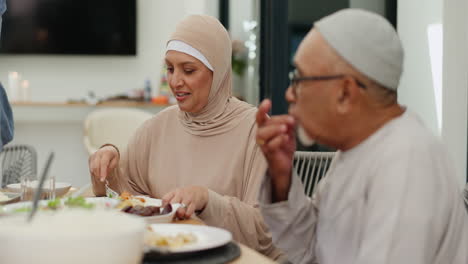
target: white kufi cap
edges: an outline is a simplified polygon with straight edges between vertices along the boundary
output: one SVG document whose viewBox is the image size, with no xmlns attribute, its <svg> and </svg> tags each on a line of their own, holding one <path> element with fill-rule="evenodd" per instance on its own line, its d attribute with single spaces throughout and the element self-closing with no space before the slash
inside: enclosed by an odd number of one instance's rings
<svg viewBox="0 0 468 264">
<path fill-rule="evenodd" d="M 347 62 L 364 75 L 391 90 L 397 90 L 402 72 L 404 54 L 401 42 L 394 28 L 386 19 L 381 16 L 371 12 L 359 9 L 344 9 L 321 19 L 315 23 L 315 27 L 321 34 L 331 47 Z"/>
</svg>

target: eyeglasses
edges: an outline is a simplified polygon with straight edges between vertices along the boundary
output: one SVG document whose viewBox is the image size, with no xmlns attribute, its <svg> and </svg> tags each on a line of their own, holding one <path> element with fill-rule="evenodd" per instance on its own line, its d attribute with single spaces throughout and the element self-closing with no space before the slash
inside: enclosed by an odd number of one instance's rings
<svg viewBox="0 0 468 264">
<path fill-rule="evenodd" d="M 342 74 L 334 75 L 312 76 L 307 76 L 299 77 L 298 74 L 299 76 L 297 69 L 295 70 L 290 72 L 289 74 L 289 78 L 292 89 L 294 96 L 298 95 L 297 94 L 296 90 L 297 90 L 298 83 L 302 81 L 324 81 L 340 79 L 350 76 L 348 75 Z M 357 85 L 364 89 L 366 89 L 366 85 L 364 84 L 356 78 L 352 76 L 351 77 L 355 79 Z"/>
</svg>

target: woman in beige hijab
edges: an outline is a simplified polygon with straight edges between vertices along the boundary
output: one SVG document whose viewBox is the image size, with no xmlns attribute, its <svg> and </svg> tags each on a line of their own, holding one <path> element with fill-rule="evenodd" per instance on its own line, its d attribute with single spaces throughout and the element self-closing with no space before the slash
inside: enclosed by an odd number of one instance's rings
<svg viewBox="0 0 468 264">
<path fill-rule="evenodd" d="M 274 259 L 278 258 L 280 252 L 273 247 L 271 237 L 257 208 L 257 193 L 261 179 L 266 169 L 266 163 L 262 154 L 255 142 L 256 131 L 255 120 L 256 108 L 231 96 L 231 41 L 227 32 L 217 19 L 207 16 L 194 15 L 187 18 L 179 23 L 167 46 L 166 61 L 168 72 L 168 82 L 178 102 L 177 106 L 168 107 L 143 124 L 130 141 L 126 150 L 121 152 L 121 158 L 115 146 L 104 146 L 90 157 L 90 169 L 93 181 L 93 188 L 96 195 L 105 195 L 104 181 L 108 180 L 110 187 L 120 192 L 125 191 L 163 199 L 167 202 L 182 203 L 187 207 L 177 212 L 179 217 L 188 217 L 195 212 L 206 224 L 228 229 L 233 233 L 234 239 L 245 244 Z"/>
</svg>

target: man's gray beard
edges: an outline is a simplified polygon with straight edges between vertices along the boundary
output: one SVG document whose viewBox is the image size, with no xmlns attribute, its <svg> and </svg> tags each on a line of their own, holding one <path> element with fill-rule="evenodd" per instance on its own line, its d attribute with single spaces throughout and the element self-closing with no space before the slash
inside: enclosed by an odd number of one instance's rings
<svg viewBox="0 0 468 264">
<path fill-rule="evenodd" d="M 301 125 L 298 125 L 297 130 L 297 135 L 300 142 L 303 146 L 309 147 L 315 144 L 315 140 L 309 137 L 304 129 Z"/>
</svg>

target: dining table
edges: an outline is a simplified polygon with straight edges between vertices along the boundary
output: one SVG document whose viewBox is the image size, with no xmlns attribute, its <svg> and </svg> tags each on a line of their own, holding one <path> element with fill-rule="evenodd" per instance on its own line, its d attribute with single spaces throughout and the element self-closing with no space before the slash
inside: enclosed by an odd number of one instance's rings
<svg viewBox="0 0 468 264">
<path fill-rule="evenodd" d="M 238 242 L 234 242 L 239 246 L 240 250 L 240 256 L 234 260 L 226 263 L 235 264 L 246 264 L 250 263 L 263 264 L 268 264 L 275 263 L 274 261 L 252 249 Z M 171 223 L 178 224 L 201 225 L 207 225 L 201 220 L 197 216 L 193 216 L 189 219 L 173 219 Z M 94 192 L 93 194 L 92 188 L 90 188 L 81 193 L 81 196 L 86 197 L 95 197 Z M 65 197 L 70 195 L 77 191 L 78 189 L 72 186 L 69 191 L 63 196 Z M 10 190 L 4 189 L 0 189 L 0 191 L 5 192 Z"/>
<path fill-rule="evenodd" d="M 240 256 L 234 260 L 227 263 L 234 264 L 248 264 L 252 263 L 261 264 L 268 264 L 275 263 L 274 261 L 252 249 L 246 246 L 241 243 L 236 242 L 240 249 Z M 194 216 L 189 219 L 179 220 L 181 219 L 174 219 L 171 223 L 178 224 L 202 225 L 205 225 L 202 220 L 195 216 Z M 85 197 L 93 197 L 95 196 L 91 188 L 87 189 L 89 190 L 84 191 L 81 195 Z M 76 188 L 72 187 L 69 192 L 64 196 L 67 196 L 78 190 Z"/>
</svg>

